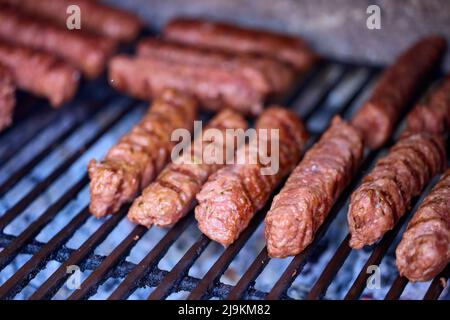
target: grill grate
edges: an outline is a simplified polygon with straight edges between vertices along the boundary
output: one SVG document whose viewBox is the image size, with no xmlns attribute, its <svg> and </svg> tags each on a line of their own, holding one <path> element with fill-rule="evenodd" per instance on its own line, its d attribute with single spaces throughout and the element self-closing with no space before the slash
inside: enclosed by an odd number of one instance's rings
<svg viewBox="0 0 450 320">
<path fill-rule="evenodd" d="M 105 138 L 110 146 L 126 129 L 118 129 L 123 122 L 128 122 L 128 129 L 146 109 L 142 103 L 120 95 L 107 87 L 105 78 L 93 82 L 84 84 L 77 98 L 61 110 L 51 110 L 41 101 L 28 96 L 22 97 L 15 126 L 0 135 L 0 201 L 6 202 L 12 189 L 19 189 L 20 197 L 13 203 L 0 206 L 0 270 L 14 270 L 0 284 L 0 298 L 50 299 L 56 297 L 70 275 L 66 272 L 67 266 L 78 265 L 86 276 L 79 290 L 70 291 L 68 299 L 86 299 L 94 296 L 102 285 L 112 278 L 117 282 L 108 299 L 127 299 L 139 288 L 152 287 L 147 299 L 164 299 L 177 292 L 186 291 L 189 299 L 219 298 L 224 299 L 294 299 L 289 291 L 308 263 L 314 268 L 313 256 L 320 255 L 323 250 L 322 240 L 333 224 L 338 224 L 337 217 L 344 215 L 349 195 L 376 159 L 386 149 L 367 153 L 360 171 L 338 200 L 312 243 L 304 252 L 290 260 L 268 292 L 258 289 L 254 283 L 266 269 L 271 261 L 265 248 L 258 247 L 256 257 L 242 270 L 242 274 L 233 286 L 220 280 L 243 248 L 256 236 L 261 244 L 261 225 L 270 203 L 257 214 L 238 240 L 220 254 L 202 277 L 190 275 L 190 271 L 212 244 L 208 238 L 200 234 L 167 272 L 158 266 L 185 231 L 196 224 L 192 214 L 184 218 L 162 236 L 137 264 L 128 260 L 130 252 L 143 241 L 150 231 L 140 226 L 129 227 L 107 255 L 98 253 L 98 248 L 124 223 L 127 207 L 121 209 L 119 213 L 100 221 L 92 221 L 87 208 L 86 193 L 88 182 L 86 163 L 92 155 L 98 158 L 100 154 L 95 148 L 99 141 Z M 335 113 L 348 118 L 369 92 L 380 70 L 374 67 L 360 66 L 325 60 L 303 80 L 285 103 L 298 112 L 307 125 L 312 137 L 309 145 L 313 145 Z M 398 235 L 411 215 L 406 215 L 395 228 L 371 249 L 370 255 L 346 294 L 345 299 L 359 299 L 363 293 L 368 276 L 366 272 L 368 265 L 379 264 L 398 240 Z M 313 285 L 305 290 L 305 299 L 326 298 L 326 290 L 339 276 L 339 272 L 352 253 L 346 236 L 338 246 Z M 44 206 L 43 212 L 25 220 L 24 226 L 18 232 L 8 232 L 11 224 L 24 215 L 39 200 L 78 163 L 79 168 L 75 171 L 77 179 L 51 203 Z M 48 174 L 36 181 L 25 192 L 20 185 L 54 152 L 66 155 Z M 448 279 L 450 271 L 448 266 L 425 290 L 424 299 L 438 299 L 444 290 L 444 280 Z M 67 142 L 90 121 L 97 123 L 91 135 L 84 139 L 72 152 L 65 150 Z M 405 278 L 398 276 L 393 280 L 385 299 L 398 299 L 409 283 Z M 67 244 L 89 221 L 97 226 L 74 250 Z M 22 162 L 15 159 L 35 145 L 40 133 L 45 134 L 44 144 Z M 39 241 L 39 237 L 58 218 L 64 222 L 47 241 Z M 71 216 L 65 209 L 80 197 L 86 200 Z M 39 275 L 53 261 L 59 265 L 37 282 Z M 15 260 L 21 256 L 28 256 L 27 260 L 21 264 Z M 20 111 L 24 108 L 36 110 L 31 115 Z M 24 293 L 32 282 L 36 282 L 29 293 Z M 414 200 L 414 207 L 420 202 L 420 198 Z"/>
</svg>

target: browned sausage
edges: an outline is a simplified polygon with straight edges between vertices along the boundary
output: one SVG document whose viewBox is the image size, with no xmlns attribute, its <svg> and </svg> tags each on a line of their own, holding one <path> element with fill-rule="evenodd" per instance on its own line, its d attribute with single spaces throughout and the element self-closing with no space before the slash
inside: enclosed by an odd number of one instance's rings
<svg viewBox="0 0 450 320">
<path fill-rule="evenodd" d="M 447 75 L 429 94 L 425 100 L 425 101 L 417 105 L 407 116 L 407 124 L 408 130 L 417 132 L 424 131 L 439 134 L 444 134 L 448 129 L 450 125 L 450 75 Z"/>
<path fill-rule="evenodd" d="M 429 281 L 440 273 L 450 261 L 450 170 L 447 170 L 433 189 L 426 197 L 409 223 L 400 243 L 397 248 L 396 253 L 396 263 L 401 275 L 406 277 L 412 281 Z"/>
<path fill-rule="evenodd" d="M 182 63 L 175 63 L 165 59 L 150 57 L 133 57 L 118 55 L 111 60 L 109 68 L 109 78 L 112 86 L 133 96 L 142 99 L 149 99 L 157 95 L 166 88 L 173 88 L 191 94 L 197 98 L 203 107 L 212 111 L 217 111 L 227 107 L 246 114 L 256 114 L 261 113 L 264 101 L 269 92 L 269 88 L 266 82 L 255 82 L 253 76 L 233 72 L 228 69 L 218 66 L 195 65 Z"/>
<path fill-rule="evenodd" d="M 279 154 L 278 159 L 279 169 L 271 174 L 264 174 L 262 169 L 267 168 L 268 164 L 264 164 L 260 161 L 250 161 L 250 156 L 256 149 L 256 152 L 262 151 L 253 142 L 242 147 L 238 152 L 238 157 L 235 164 L 224 167 L 210 177 L 197 197 L 199 203 L 195 210 L 195 217 L 202 232 L 211 239 L 227 246 L 234 242 L 249 223 L 257 211 L 263 207 L 276 187 L 281 181 L 294 167 L 299 160 L 307 139 L 307 135 L 302 123 L 295 114 L 281 107 L 271 107 L 262 113 L 256 124 L 257 135 L 263 135 L 262 129 L 280 133 L 278 139 L 272 141 L 270 134 L 266 137 L 269 145 L 278 144 L 279 148 Z M 269 147 L 269 153 L 276 156 L 276 150 Z"/>
<path fill-rule="evenodd" d="M 347 185 L 360 164 L 363 153 L 363 141 L 358 131 L 336 116 L 331 125 L 325 132 L 317 143 L 306 153 L 304 158 L 291 174 L 283 188 L 274 199 L 270 210 L 265 219 L 265 235 L 267 243 L 267 249 L 270 256 L 280 258 L 295 255 L 303 251 L 313 240 L 316 232 L 325 219 L 338 196 Z"/>
<path fill-rule="evenodd" d="M 11 73 L 9 69 L 0 63 L 0 131 L 7 127 L 11 124 L 12 120 L 12 116 L 16 101 L 15 98 L 15 86 L 13 83 L 13 78 Z"/>
<path fill-rule="evenodd" d="M 38 16 L 42 18 L 51 20 L 63 27 L 66 27 L 66 23 L 69 16 L 66 12 L 68 7 L 72 5 L 79 5 L 81 13 L 81 29 L 119 40 L 130 41 L 136 37 L 141 27 L 141 23 L 137 17 L 132 14 L 97 1 L 91 0 L 0 0 L 0 2 L 12 4 L 20 7 L 20 9 L 30 14 Z"/>
<path fill-rule="evenodd" d="M 63 27 L 58 27 L 48 22 L 36 19 L 20 12 L 13 7 L 1 5 L 0 8 L 0 38 L 12 43 L 46 51 L 56 55 L 66 60 L 82 70 L 84 74 L 91 78 L 99 75 L 104 70 L 107 60 L 114 51 L 116 46 L 115 41 L 76 30 L 69 30 Z"/>
<path fill-rule="evenodd" d="M 162 169 L 168 160 L 173 143 L 170 139 L 172 131 L 178 128 L 192 129 L 193 123 L 196 116 L 197 107 L 196 103 L 191 97 L 183 95 L 173 90 L 167 89 L 152 104 L 149 110 L 142 120 L 120 139 L 119 143 L 109 150 L 104 161 L 99 162 L 91 160 L 88 167 L 90 182 L 90 210 L 92 214 L 98 217 L 117 212 L 122 205 L 132 201 L 140 190 L 148 185 Z"/>
<path fill-rule="evenodd" d="M 206 137 L 205 134 L 207 129 L 218 129 L 225 138 L 225 133 L 227 129 L 241 129 L 245 130 L 247 126 L 245 119 L 239 114 L 228 109 L 221 112 L 213 118 L 203 132 L 203 136 L 198 137 L 198 144 L 193 143 L 189 151 L 185 154 L 181 156 L 183 161 L 173 162 L 166 166 L 154 182 L 144 189 L 141 195 L 133 203 L 128 214 L 128 218 L 133 222 L 149 227 L 153 224 L 164 227 L 172 225 L 188 213 L 194 204 L 195 196 L 200 190 L 202 186 L 210 175 L 218 170 L 223 165 L 206 161 L 207 151 L 215 143 L 215 148 L 226 149 L 225 139 L 216 141 L 205 141 Z M 202 143 L 202 148 L 196 148 L 196 146 Z"/>
<path fill-rule="evenodd" d="M 263 30 L 252 29 L 220 22 L 206 21 L 194 19 L 182 18 L 171 20 L 164 29 L 163 33 L 166 38 L 179 42 L 196 46 L 207 47 L 238 53 L 249 53 L 270 56 L 279 60 L 290 64 L 299 71 L 304 71 L 310 68 L 317 58 L 317 57 L 306 44 L 303 40 L 293 36 L 289 36 Z"/>
<path fill-rule="evenodd" d="M 350 246 L 358 249 L 373 243 L 382 237 L 388 230 L 392 229 L 400 218 L 405 214 L 413 197 L 419 195 L 430 179 L 444 169 L 446 162 L 445 151 L 442 137 L 425 132 L 417 133 L 411 133 L 405 132 L 396 144 L 392 147 L 387 155 L 379 159 L 369 175 L 364 178 L 363 182 L 351 196 L 348 214 L 348 223 L 351 235 Z"/>
<path fill-rule="evenodd" d="M 164 58 L 177 63 L 182 62 L 195 65 L 214 66 L 218 66 L 228 68 L 234 72 L 246 74 L 254 78 L 253 82 L 268 82 L 271 91 L 276 94 L 282 93 L 288 90 L 292 87 L 295 77 L 294 70 L 290 68 L 285 64 L 277 60 L 268 57 L 264 57 L 243 53 L 237 55 L 213 49 L 203 49 L 163 40 L 155 38 L 146 38 L 139 43 L 137 51 L 138 55 Z"/>
<path fill-rule="evenodd" d="M 356 113 L 352 120 L 352 124 L 362 132 L 365 140 L 365 144 L 373 149 L 378 148 L 385 143 L 390 136 L 402 110 L 404 109 L 414 96 L 418 89 L 436 68 L 441 60 L 446 48 L 446 42 L 442 37 L 434 36 L 430 36 L 419 41 L 399 56 L 394 63 L 382 75 L 369 99 Z"/>
<path fill-rule="evenodd" d="M 73 97 L 78 87 L 80 74 L 76 69 L 52 55 L 47 53 L 27 48 L 14 46 L 0 41 L 0 62 L 9 68 L 13 76 L 14 81 L 19 88 L 39 96 L 47 98 L 54 107 L 59 106 Z"/>
</svg>

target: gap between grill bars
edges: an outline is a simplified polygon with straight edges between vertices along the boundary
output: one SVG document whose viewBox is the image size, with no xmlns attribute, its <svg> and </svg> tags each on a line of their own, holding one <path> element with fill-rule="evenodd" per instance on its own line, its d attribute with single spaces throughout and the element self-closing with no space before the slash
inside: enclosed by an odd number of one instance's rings
<svg viewBox="0 0 450 320">
<path fill-rule="evenodd" d="M 313 242 L 303 253 L 293 258 L 280 273 L 268 292 L 255 288 L 255 282 L 271 262 L 264 247 L 259 248 L 234 285 L 225 284 L 221 278 L 239 254 L 260 232 L 262 222 L 271 202 L 257 214 L 237 241 L 219 254 L 202 276 L 189 275 L 190 270 L 213 245 L 209 239 L 199 234 L 167 271 L 159 266 L 186 231 L 196 228 L 192 212 L 161 236 L 137 262 L 127 260 L 134 248 L 143 244 L 157 227 L 149 230 L 140 226 L 128 227 L 106 255 L 96 252 L 125 222 L 128 207 L 122 208 L 118 214 L 96 222 L 89 214 L 84 193 L 88 184 L 87 172 L 78 170 L 78 179 L 71 181 L 64 192 L 58 196 L 39 214 L 14 235 L 7 233 L 8 227 L 43 197 L 44 193 L 74 166 L 86 160 L 86 152 L 96 147 L 98 142 L 111 134 L 109 146 L 119 137 L 118 128 L 123 132 L 135 122 L 143 111 L 142 104 L 120 95 L 107 87 L 106 80 L 84 84 L 78 98 L 61 110 L 49 112 L 47 117 L 24 119 L 0 136 L 0 160 L 0 196 L 6 196 L 24 180 L 52 153 L 61 151 L 69 139 L 78 133 L 89 120 L 96 117 L 100 119 L 91 135 L 87 137 L 44 177 L 38 181 L 20 198 L 0 213 L 0 271 L 10 268 L 12 264 L 18 264 L 17 269 L 0 285 L 0 299 L 12 299 L 32 286 L 32 292 L 23 297 L 31 299 L 55 299 L 68 278 L 67 267 L 76 265 L 87 275 L 81 283 L 81 289 L 68 292 L 66 299 L 86 299 L 93 296 L 113 278 L 116 282 L 106 299 L 126 299 L 142 288 L 153 288 L 144 295 L 150 299 L 164 299 L 177 292 L 186 291 L 189 299 L 219 298 L 224 299 L 292 299 L 288 291 L 309 262 L 314 269 L 311 257 L 321 253 L 321 240 L 344 210 L 351 192 L 384 149 L 368 153 L 358 173 L 337 201 Z M 370 90 L 380 69 L 364 66 L 358 66 L 337 62 L 325 61 L 301 81 L 297 89 L 285 103 L 300 115 L 312 136 L 309 147 L 317 140 L 335 113 L 348 118 Z M 306 289 L 303 296 L 308 299 L 322 298 L 339 273 L 352 251 L 347 244 L 348 236 L 341 241 L 312 286 Z M 379 264 L 396 241 L 398 234 L 411 214 L 409 214 L 372 249 L 364 266 L 357 271 L 345 298 L 358 299 L 364 291 L 367 278 L 366 267 L 372 264 Z M 57 218 L 63 219 L 67 208 L 78 198 L 85 200 L 82 204 L 46 242 L 36 238 Z M 424 295 L 424 299 L 438 299 L 444 289 L 444 280 L 449 278 L 449 267 L 429 285 Z M 48 142 L 35 150 L 33 156 L 14 166 L 14 160 L 24 150 L 34 144 L 42 130 L 49 130 Z M 386 295 L 385 299 L 398 299 L 409 283 L 403 278 L 396 277 Z M 67 244 L 85 225 L 97 224 L 74 249 Z M 39 275 L 53 262 L 58 265 L 38 282 Z M 20 264 L 15 261 L 25 255 L 30 258 Z M 4 148 L 2 144 L 10 144 L 10 149 Z M 27 134 L 18 135 L 22 131 Z"/>
</svg>

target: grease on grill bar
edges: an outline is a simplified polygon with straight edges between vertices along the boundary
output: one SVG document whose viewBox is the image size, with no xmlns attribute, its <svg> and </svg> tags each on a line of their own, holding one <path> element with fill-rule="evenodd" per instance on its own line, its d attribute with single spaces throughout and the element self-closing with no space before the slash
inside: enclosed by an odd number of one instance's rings
<svg viewBox="0 0 450 320">
<path fill-rule="evenodd" d="M 236 241 L 224 250 L 197 231 L 192 212 L 167 231 L 156 227 L 150 229 L 130 224 L 126 219 L 127 207 L 121 209 L 118 214 L 98 221 L 90 216 L 87 207 L 88 203 L 86 165 L 91 157 L 99 157 L 143 115 L 146 105 L 120 95 L 99 82 L 84 84 L 77 99 L 64 109 L 49 111 L 49 117 L 18 119 L 15 127 L 6 130 L 0 137 L 0 195 L 0 249 L 0 299 L 104 299 L 148 299 L 180 298 L 199 299 L 213 298 L 228 299 L 355 298 L 359 297 L 397 299 L 403 297 L 438 299 L 444 290 L 443 283 L 450 276 L 448 267 L 430 283 L 414 285 L 397 276 L 393 262 L 392 252 L 399 240 L 397 235 L 411 214 L 405 215 L 393 230 L 389 231 L 381 241 L 367 251 L 355 252 L 350 249 L 344 227 L 347 201 L 351 192 L 384 149 L 368 152 L 358 173 L 333 206 L 327 218 L 317 232 L 315 240 L 299 255 L 291 259 L 270 259 L 263 247 L 262 224 L 268 205 L 258 213 Z M 301 84 L 294 98 L 284 102 L 302 118 L 312 136 L 309 146 L 316 140 L 334 115 L 338 114 L 347 119 L 368 95 L 380 70 L 372 68 L 324 61 Z M 377 292 L 366 290 L 367 266 L 380 263 L 387 270 L 383 277 L 384 286 Z M 82 290 L 72 290 L 67 287 L 67 267 L 77 265 L 81 269 Z M 11 137 L 22 131 L 26 132 L 19 145 Z M 52 139 L 44 140 L 38 133 L 43 130 Z M 24 155 L 31 153 L 31 157 L 20 160 Z M 420 199 L 415 199 L 413 205 L 420 203 Z"/>
</svg>

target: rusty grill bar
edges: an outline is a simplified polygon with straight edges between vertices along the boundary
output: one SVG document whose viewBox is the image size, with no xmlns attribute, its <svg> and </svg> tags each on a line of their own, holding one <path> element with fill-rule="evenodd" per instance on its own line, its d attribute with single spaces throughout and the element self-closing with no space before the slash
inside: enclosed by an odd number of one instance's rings
<svg viewBox="0 0 450 320">
<path fill-rule="evenodd" d="M 0 284 L 0 299 L 11 299 L 24 290 L 51 261 L 59 263 L 56 269 L 50 272 L 26 299 L 51 299 L 65 283 L 69 276 L 66 270 L 68 266 L 76 265 L 90 274 L 82 281 L 81 288 L 72 292 L 68 299 L 74 300 L 91 298 L 108 279 L 117 279 L 119 283 L 108 298 L 112 300 L 127 298 L 140 288 L 153 287 L 147 299 L 164 299 L 176 292 L 189 291 L 188 299 L 206 299 L 210 298 L 229 299 L 292 299 L 288 290 L 310 260 L 312 254 L 320 251 L 320 241 L 339 215 L 345 214 L 345 207 L 351 193 L 377 158 L 385 149 L 367 153 L 359 172 L 335 204 L 312 244 L 302 253 L 293 258 L 267 293 L 255 288 L 255 282 L 270 262 L 266 249 L 262 248 L 234 286 L 221 282 L 221 277 L 262 223 L 271 202 L 258 213 L 237 241 L 223 251 L 204 276 L 199 278 L 189 275 L 189 271 L 211 244 L 210 240 L 201 234 L 185 252 L 169 271 L 163 270 L 158 266 L 166 254 L 185 231 L 196 222 L 191 213 L 170 229 L 137 264 L 126 260 L 132 250 L 149 231 L 141 226 L 133 227 L 108 255 L 97 254 L 96 250 L 114 231 L 125 218 L 128 207 L 124 207 L 115 215 L 98 222 L 99 226 L 75 249 L 68 248 L 67 244 L 74 234 L 91 218 L 86 205 L 71 217 L 63 217 L 66 223 L 46 242 L 35 239 L 89 184 L 86 170 L 79 171 L 77 181 L 16 235 L 8 234 L 5 229 L 73 166 L 93 146 L 108 133 L 116 131 L 116 126 L 133 113 L 142 113 L 145 107 L 142 103 L 120 95 L 106 86 L 106 78 L 84 84 L 77 98 L 61 110 L 49 110 L 43 102 L 27 96 L 21 97 L 16 125 L 0 135 L 0 173 L 7 177 L 0 181 L 0 199 L 32 172 L 50 153 L 60 151 L 69 138 L 91 119 L 98 116 L 98 126 L 93 134 L 84 141 L 48 174 L 23 193 L 21 198 L 0 214 L 0 271 L 8 267 L 20 255 L 26 255 L 30 258 L 19 266 L 8 279 Z M 312 135 L 310 146 L 318 139 L 333 115 L 340 114 L 347 119 L 370 90 L 380 70 L 374 67 L 352 65 L 333 61 L 325 61 L 302 80 L 297 89 L 285 103 L 302 117 Z M 402 219 L 395 229 L 386 234 L 384 238 L 371 249 L 370 256 L 347 292 L 345 299 L 358 299 L 364 291 L 368 275 L 366 271 L 369 265 L 379 264 L 392 246 L 396 244 L 396 237 L 412 214 L 408 214 Z M 351 253 L 346 235 L 314 284 L 305 294 L 306 299 L 326 298 L 326 291 L 339 274 L 340 270 Z M 30 157 L 9 171 L 16 155 L 35 143 L 38 134 L 67 120 L 67 125 L 49 134 L 44 145 Z M 429 286 L 423 299 L 439 299 L 450 271 L 448 266 Z M 397 276 L 386 295 L 385 299 L 398 299 L 409 282 L 404 278 Z M 336 92 L 348 88 L 344 98 L 336 98 Z M 413 212 L 422 198 L 414 199 Z M 31 115 L 21 111 L 35 109 Z M 421 197 L 431 190 L 431 183 Z"/>
</svg>

